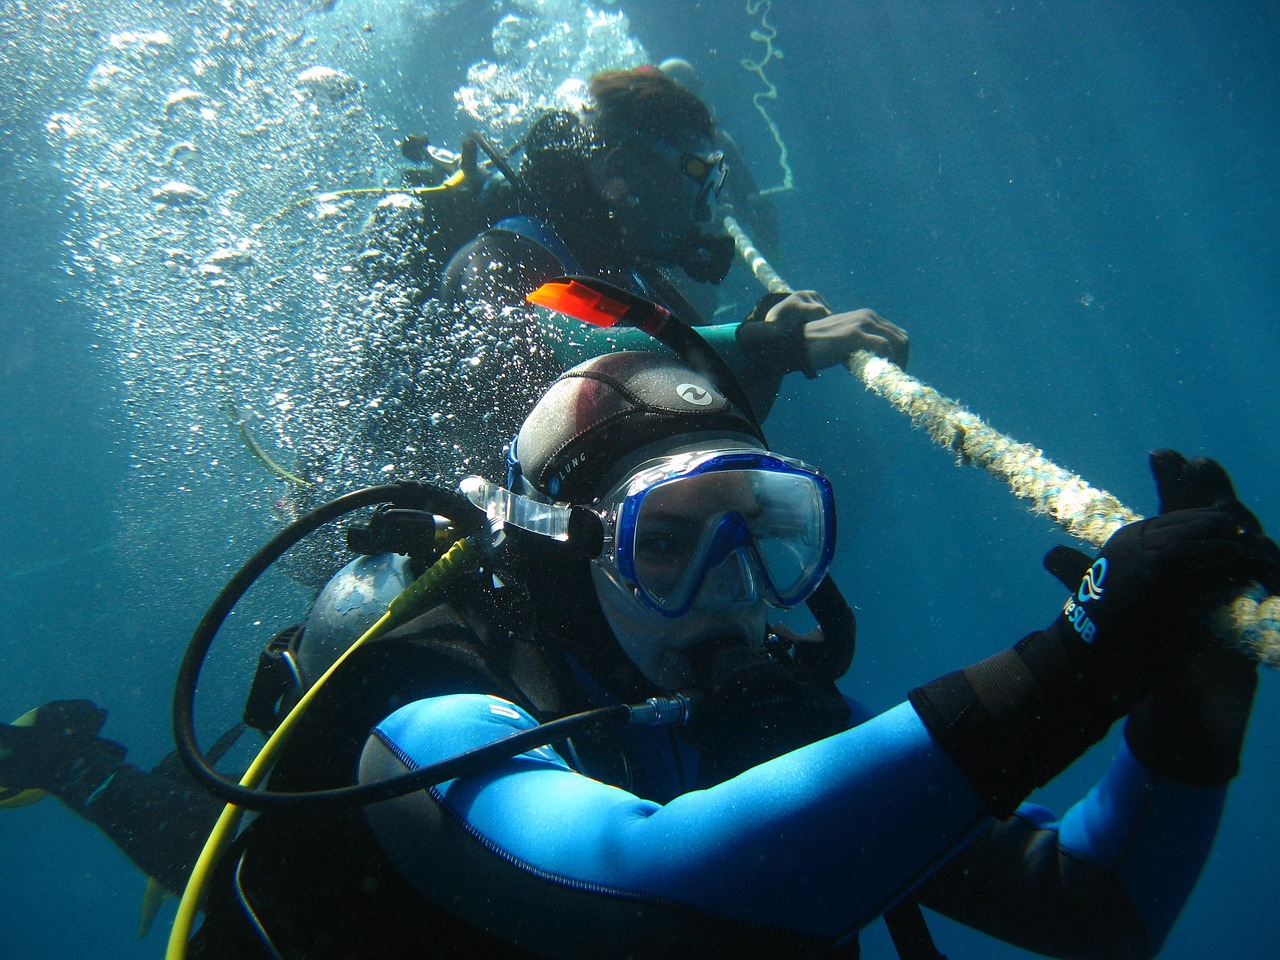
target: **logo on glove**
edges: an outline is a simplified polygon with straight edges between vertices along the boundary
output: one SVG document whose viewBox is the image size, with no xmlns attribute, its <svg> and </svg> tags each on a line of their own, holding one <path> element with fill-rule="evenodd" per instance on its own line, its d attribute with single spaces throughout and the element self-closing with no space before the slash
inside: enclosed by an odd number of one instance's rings
<svg viewBox="0 0 1280 960">
<path fill-rule="evenodd" d="M 1084 642 L 1091 645 L 1097 636 L 1097 628 L 1095 623 L 1086 613 L 1083 604 L 1100 599 L 1105 591 L 1103 586 L 1107 571 L 1107 562 L 1105 558 L 1098 558 L 1083 577 L 1075 595 L 1068 598 L 1063 609 L 1063 614 Z"/>
<path fill-rule="evenodd" d="M 1079 602 L 1083 603 L 1092 600 L 1100 599 L 1104 591 L 1103 586 L 1107 571 L 1107 560 L 1103 558 L 1098 558 L 1082 578 L 1077 594 Z"/>
</svg>

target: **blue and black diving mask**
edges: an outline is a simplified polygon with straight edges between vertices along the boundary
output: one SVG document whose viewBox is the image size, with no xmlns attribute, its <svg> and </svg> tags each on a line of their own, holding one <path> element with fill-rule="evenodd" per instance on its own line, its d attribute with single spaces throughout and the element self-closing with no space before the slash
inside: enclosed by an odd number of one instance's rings
<svg viewBox="0 0 1280 960">
<path fill-rule="evenodd" d="M 683 177 L 682 183 L 688 200 L 689 220 L 694 223 L 707 223 L 711 218 L 711 203 L 719 197 L 727 178 L 728 168 L 722 151 L 715 150 L 704 153 L 682 149 L 666 141 L 659 141 L 653 145 L 653 152 L 668 161 L 675 163 Z"/>
<path fill-rule="evenodd" d="M 790 608 L 804 602 L 822 581 L 835 551 L 835 513 L 833 491 L 827 478 L 809 465 L 755 448 L 734 444 L 677 451 L 645 462 L 588 507 L 547 502 L 518 494 L 473 476 L 462 482 L 462 492 L 493 521 L 500 521 L 553 539 L 568 540 L 575 522 L 580 530 L 585 512 L 596 517 L 600 536 L 593 539 L 592 562 L 629 590 L 642 605 L 670 619 L 684 616 L 696 606 L 740 605 L 762 600 L 773 607 Z"/>
</svg>

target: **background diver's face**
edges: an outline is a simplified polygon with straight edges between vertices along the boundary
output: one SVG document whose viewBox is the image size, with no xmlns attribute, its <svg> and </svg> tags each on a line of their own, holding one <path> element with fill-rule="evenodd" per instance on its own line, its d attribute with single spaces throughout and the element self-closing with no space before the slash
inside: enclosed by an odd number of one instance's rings
<svg viewBox="0 0 1280 960">
<path fill-rule="evenodd" d="M 707 573 L 691 610 L 677 618 L 665 617 L 640 601 L 619 577 L 597 564 L 592 564 L 593 583 L 603 612 L 622 649 L 646 678 L 666 691 L 673 691 L 694 685 L 697 679 L 689 658 L 690 651 L 711 639 L 757 645 L 764 639 L 767 606 L 755 585 L 754 572 L 740 551 L 734 551 Z M 736 512 L 749 517 L 757 507 L 749 481 L 743 476 L 739 482 L 719 486 L 715 503 L 704 502 L 708 488 L 697 488 L 687 493 L 673 484 L 648 532 L 636 544 L 636 569 L 654 582 L 681 577 L 710 515 Z"/>
<path fill-rule="evenodd" d="M 713 145 L 708 138 L 693 136 L 676 140 L 627 144 L 614 151 L 606 161 L 607 171 L 601 191 L 615 211 L 628 242 L 641 251 L 664 252 L 675 248 L 709 219 L 714 192 L 710 187 L 719 185 L 723 181 L 724 167 L 707 161 L 716 156 Z"/>
</svg>

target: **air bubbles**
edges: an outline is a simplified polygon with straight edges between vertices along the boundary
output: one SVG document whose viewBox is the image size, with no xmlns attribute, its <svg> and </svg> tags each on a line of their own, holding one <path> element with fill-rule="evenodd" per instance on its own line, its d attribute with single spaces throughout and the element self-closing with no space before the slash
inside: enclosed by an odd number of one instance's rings
<svg viewBox="0 0 1280 960">
<path fill-rule="evenodd" d="M 90 92 L 101 93 L 108 91 L 113 86 L 115 79 L 126 72 L 115 63 L 103 63 L 94 67 L 87 79 L 87 85 Z"/>
<path fill-rule="evenodd" d="M 204 98 L 201 93 L 187 86 L 183 86 L 176 90 L 167 97 L 164 104 L 163 114 L 166 119 L 171 118 L 176 108 L 185 104 L 192 107 L 197 107 Z"/>
<path fill-rule="evenodd" d="M 153 189 L 150 194 L 151 198 L 158 206 L 175 208 L 188 207 L 204 204 L 208 199 L 207 195 L 192 185 L 181 181 L 171 180 Z"/>
<path fill-rule="evenodd" d="M 246 239 L 241 239 L 232 246 L 218 247 L 211 251 L 204 262 L 222 269 L 238 270 L 248 266 L 254 262 L 251 242 Z"/>
<path fill-rule="evenodd" d="M 153 53 L 159 48 L 163 48 L 171 46 L 173 42 L 171 35 L 162 30 L 144 31 L 124 31 L 113 34 L 108 38 L 109 45 L 117 50 L 132 52 Z"/>
<path fill-rule="evenodd" d="M 342 217 L 353 205 L 351 201 L 341 202 L 321 202 L 316 204 L 313 216 L 315 221 L 321 221 L 334 220 Z"/>
<path fill-rule="evenodd" d="M 198 148 L 192 141 L 184 140 L 172 144 L 165 151 L 165 162 L 169 165 L 179 164 L 189 159 L 198 152 Z"/>
<path fill-rule="evenodd" d="M 629 34 L 629 21 L 623 13 L 594 10 L 589 5 L 572 0 L 521 4 L 517 12 L 503 16 L 491 31 L 497 62 L 482 61 L 469 68 L 466 82 L 454 95 L 462 110 L 499 135 L 526 125 L 529 118 L 544 110 L 573 109 L 581 96 L 581 87 L 572 80 L 587 77 L 601 70 L 640 65 L 653 60 Z"/>
<path fill-rule="evenodd" d="M 74 192 L 66 260 L 94 305 L 105 357 L 118 365 L 122 404 L 135 445 L 136 491 L 198 490 L 211 474 L 247 486 L 239 504 L 264 491 L 263 505 L 279 494 L 278 481 L 251 459 L 251 442 L 317 486 L 289 494 L 296 507 L 390 475 L 452 480 L 462 472 L 502 473 L 502 446 L 559 368 L 525 310 L 447 309 L 429 301 L 418 274 L 421 201 L 408 193 L 347 195 L 348 188 L 378 187 L 395 179 L 397 158 L 388 156 L 384 133 L 362 108 L 363 81 L 377 76 L 368 40 L 334 22 L 362 23 L 370 5 L 343 5 L 285 31 L 270 6 L 218 2 L 193 21 L 176 8 L 156 13 L 135 5 L 133 19 L 103 33 L 73 32 L 85 58 L 81 89 L 58 97 L 43 126 Z M 507 67 L 480 66 L 473 108 L 500 118 L 486 130 L 492 136 L 529 122 L 528 94 L 555 91 L 570 73 L 584 77 L 600 66 L 648 60 L 609 21 L 587 23 L 580 0 L 522 3 L 512 36 L 548 42 L 515 48 Z M 397 15 L 427 19 L 445 4 L 399 4 Z M 378 27 L 376 40 L 393 44 L 424 33 Z M 65 63 L 53 76 L 65 87 Z"/>
<path fill-rule="evenodd" d="M 70 138 L 76 136 L 80 130 L 80 122 L 73 114 L 65 113 L 52 113 L 45 124 L 46 133 L 53 137 L 61 137 Z"/>
<path fill-rule="evenodd" d="M 314 96 L 321 96 L 332 102 L 344 101 L 360 91 L 361 85 L 359 81 L 343 71 L 321 65 L 317 65 L 306 69 L 298 74 L 296 81 L 298 87 Z"/>
</svg>

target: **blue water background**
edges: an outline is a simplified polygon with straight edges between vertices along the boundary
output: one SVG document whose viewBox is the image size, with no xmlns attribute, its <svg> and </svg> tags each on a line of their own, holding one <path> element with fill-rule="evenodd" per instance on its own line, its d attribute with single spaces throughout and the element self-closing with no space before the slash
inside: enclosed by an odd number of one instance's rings
<svg viewBox="0 0 1280 960">
<path fill-rule="evenodd" d="M 911 371 L 1141 511 L 1155 508 L 1144 453 L 1161 445 L 1220 458 L 1265 523 L 1280 530 L 1277 360 L 1280 356 L 1280 214 L 1275 186 L 1280 169 L 1280 17 L 1276 3 L 1037 4 L 792 2 L 778 2 L 770 15 L 783 57 L 766 66 L 779 98 L 767 104 L 787 144 L 797 188 L 776 196 L 787 246 L 777 264 L 794 285 L 819 288 L 835 307 L 870 306 L 912 331 Z M 186 637 L 223 578 L 262 541 L 270 518 L 238 500 L 239 474 L 214 471 L 175 516 L 164 495 L 145 505 L 153 542 L 122 542 L 117 507 L 131 481 L 130 430 L 117 369 L 93 323 L 91 279 L 62 273 L 66 190 L 38 129 L 52 104 L 16 103 L 7 109 L 0 167 L 0 504 L 0 579 L 7 602 L 0 632 L 0 714 L 15 715 L 52 697 L 90 696 L 112 709 L 107 733 L 129 744 L 136 763 L 153 764 L 169 749 L 169 688 Z M 1063 593 L 1038 566 L 1043 551 L 1063 539 L 980 472 L 960 468 L 837 369 L 813 383 L 790 382 L 769 427 L 775 446 L 825 466 L 840 490 L 842 544 L 836 573 L 860 612 L 860 650 L 847 689 L 879 707 L 896 703 L 910 686 L 992 652 L 1051 620 Z M 91 829 L 51 802 L 0 815 L 0 957 L 161 957 L 164 930 L 133 939 L 143 879 Z M 1244 762 L 1213 857 L 1163 957 L 1280 958 L 1280 831 L 1276 817 L 1280 676 L 1264 675 Z M 735 2 L 622 4 L 654 58 L 680 54 L 696 61 L 721 120 L 745 148 L 761 183 L 778 181 L 777 150 L 749 99 L 760 83 L 739 64 L 764 49 L 747 35 L 760 24 Z M 397 124 L 450 123 L 447 96 L 411 98 L 413 62 L 389 67 L 380 106 Z M 1027 956 L 937 918 L 934 931 L 952 960 Z M 1106 761 L 1106 745 L 1070 770 L 1040 798 L 1060 810 L 1086 789 Z M 869 960 L 893 955 L 878 923 L 863 938 Z M 424 64 L 457 55 L 422 44 Z M 176 541 L 166 531 L 195 526 L 204 536 Z M 82 81 L 72 58 L 64 96 Z M 226 667 L 226 679 L 243 682 L 247 668 Z M 234 704 L 236 690 L 206 694 Z"/>
</svg>

